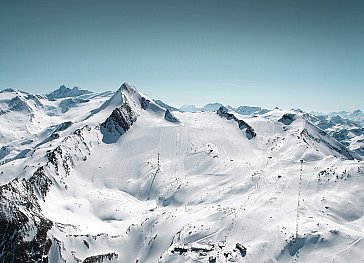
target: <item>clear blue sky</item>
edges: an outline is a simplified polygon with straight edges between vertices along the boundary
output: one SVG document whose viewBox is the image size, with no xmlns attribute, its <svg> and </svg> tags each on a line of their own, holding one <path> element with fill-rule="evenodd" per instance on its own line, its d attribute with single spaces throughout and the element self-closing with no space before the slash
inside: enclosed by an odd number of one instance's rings
<svg viewBox="0 0 364 263">
<path fill-rule="evenodd" d="M 319 1 L 303 1 L 287 0 L 283 1 L 195 0 L 173 1 L 86 1 L 82 0 L 70 1 L 0 1 L 0 89 L 11 87 L 35 93 L 45 93 L 57 88 L 62 84 L 72 87 L 77 86 L 95 91 L 116 90 L 122 82 L 130 81 L 142 92 L 153 98 L 159 98 L 170 104 L 179 105 L 187 103 L 200 105 L 217 101 L 235 106 L 240 105 L 257 105 L 271 108 L 277 106 L 284 108 L 299 107 L 305 110 L 319 110 L 323 111 L 364 109 L 364 1 L 339 1 L 335 0 Z"/>
</svg>

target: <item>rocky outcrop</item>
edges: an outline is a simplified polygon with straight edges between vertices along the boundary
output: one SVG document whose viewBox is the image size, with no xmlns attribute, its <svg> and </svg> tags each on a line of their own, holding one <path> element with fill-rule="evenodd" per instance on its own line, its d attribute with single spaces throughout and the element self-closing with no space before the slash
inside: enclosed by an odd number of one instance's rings
<svg viewBox="0 0 364 263">
<path fill-rule="evenodd" d="M 121 134 L 125 133 L 132 125 L 136 120 L 136 116 L 128 105 L 124 105 L 119 108 L 114 109 L 114 110 L 110 116 L 102 125 L 104 127 L 110 131 L 113 130 L 113 129 L 117 131 Z"/>
<path fill-rule="evenodd" d="M 108 143 L 113 143 L 117 141 L 121 135 L 125 133 L 133 124 L 137 119 L 137 115 L 126 102 L 121 107 L 115 108 L 110 116 L 106 120 L 105 122 L 101 124 L 101 131 L 103 135 L 103 142 Z"/>
<path fill-rule="evenodd" d="M 0 262 L 48 262 L 47 254 L 53 242 L 47 236 L 48 230 L 52 227 L 53 223 L 42 215 L 41 210 L 34 192 L 34 186 L 32 182 L 25 179 L 15 179 L 7 184 L 0 186 L 0 236 L 2 237 L 0 241 Z"/>
<path fill-rule="evenodd" d="M 84 263 L 103 263 L 101 262 L 116 260 L 118 258 L 118 254 L 116 253 L 109 253 L 105 254 L 99 255 L 87 257 L 83 262 Z"/>
<path fill-rule="evenodd" d="M 40 166 L 35 172 L 31 178 L 30 176 L 29 182 L 31 183 L 35 190 L 43 200 L 48 192 L 52 184 L 52 180 L 45 174 L 45 171 L 44 166 Z"/>
<path fill-rule="evenodd" d="M 230 120 L 232 119 L 237 120 L 237 118 L 235 118 L 234 114 L 227 112 L 229 111 L 226 107 L 222 106 L 217 110 L 217 113 L 218 115 L 227 119 Z"/>
<path fill-rule="evenodd" d="M 179 119 L 174 116 L 173 113 L 171 113 L 167 108 L 166 112 L 165 110 L 164 119 L 170 122 L 175 123 L 180 123 Z"/>
<path fill-rule="evenodd" d="M 248 124 L 244 121 L 237 118 L 234 114 L 230 113 L 229 112 L 227 108 L 223 106 L 222 106 L 217 110 L 217 114 L 221 117 L 225 118 L 228 120 L 233 120 L 237 123 L 240 130 L 244 130 L 248 139 L 250 140 L 257 136 L 254 129 Z"/>
<path fill-rule="evenodd" d="M 242 120 L 238 120 L 238 124 L 240 129 L 243 130 L 245 130 L 247 138 L 250 140 L 254 138 L 256 135 L 255 130 L 245 122 Z"/>
<path fill-rule="evenodd" d="M 278 121 L 284 124 L 284 125 L 288 125 L 292 124 L 293 120 L 294 122 L 296 118 L 295 117 L 296 115 L 291 113 L 287 113 L 283 115 Z"/>
<path fill-rule="evenodd" d="M 55 128 L 54 132 L 58 132 L 63 131 L 67 129 L 73 124 L 72 121 L 67 121 L 65 122 L 64 122 L 56 126 L 56 130 Z"/>
<path fill-rule="evenodd" d="M 84 161 L 87 155 L 90 154 L 90 143 L 86 140 L 92 129 L 86 125 L 63 139 L 62 144 L 53 149 L 47 151 L 45 156 L 47 161 L 38 167 L 29 179 L 14 179 L 8 183 L 0 186 L 0 262 L 49 262 L 48 255 L 53 243 L 57 240 L 48 236 L 47 233 L 53 226 L 53 222 L 43 216 L 39 202 L 44 201 L 50 189 L 54 185 L 63 185 L 62 179 L 70 174 L 70 170 L 74 167 L 74 162 Z M 77 151 L 77 155 L 72 154 Z M 68 185 L 64 185 L 66 189 Z"/>
<path fill-rule="evenodd" d="M 156 104 L 156 103 L 149 100 L 144 97 L 141 97 L 140 102 L 142 109 L 147 110 L 152 110 L 154 112 L 162 112 L 165 110 Z"/>
</svg>

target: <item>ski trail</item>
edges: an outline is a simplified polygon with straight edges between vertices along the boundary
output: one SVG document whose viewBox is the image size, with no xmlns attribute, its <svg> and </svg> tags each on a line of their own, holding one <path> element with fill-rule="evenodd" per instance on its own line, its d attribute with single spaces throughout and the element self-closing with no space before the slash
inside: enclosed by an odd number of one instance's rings
<svg viewBox="0 0 364 263">
<path fill-rule="evenodd" d="M 160 173 L 161 169 L 160 171 L 160 155 L 158 152 L 157 157 L 158 155 L 157 159 L 158 157 L 157 164 L 157 168 L 154 174 L 153 175 L 152 181 L 150 185 L 148 196 L 147 200 L 150 200 L 150 196 L 153 184 L 158 173 Z"/>
<path fill-rule="evenodd" d="M 298 238 L 299 226 L 300 207 L 301 198 L 302 184 L 302 170 L 301 168 L 299 175 L 299 182 L 298 189 L 297 206 L 296 223 L 296 238 Z"/>
<path fill-rule="evenodd" d="M 223 129 L 223 128 L 221 125 L 220 127 L 216 129 L 216 127 L 214 131 L 218 144 L 218 148 L 224 156 L 227 159 L 225 160 L 230 160 L 230 159 L 223 145 L 224 145 L 218 132 L 216 131 Z"/>
<path fill-rule="evenodd" d="M 180 170 L 183 174 L 184 175 L 185 185 L 187 185 L 187 174 L 185 170 L 185 159 L 188 146 L 188 127 L 184 127 L 182 126 L 181 142 L 180 155 L 181 160 L 180 163 Z"/>
<path fill-rule="evenodd" d="M 121 160 L 119 166 L 118 171 L 120 171 L 118 176 L 117 177 L 117 183 L 118 185 L 122 185 L 126 179 L 127 170 L 131 162 L 138 159 L 139 158 L 144 157 L 145 160 L 149 158 L 153 158 L 153 154 L 155 154 L 158 152 L 162 151 L 163 147 L 163 140 L 164 142 L 166 136 L 166 132 L 165 129 L 158 128 L 159 132 L 158 133 L 159 135 L 158 142 L 155 148 L 136 154 L 127 157 Z"/>
<path fill-rule="evenodd" d="M 176 140 L 175 145 L 175 176 L 178 182 L 179 181 L 181 180 L 180 175 L 181 169 L 180 165 L 180 161 L 181 143 L 181 126 L 178 126 L 177 129 L 177 131 L 175 139 Z"/>
</svg>

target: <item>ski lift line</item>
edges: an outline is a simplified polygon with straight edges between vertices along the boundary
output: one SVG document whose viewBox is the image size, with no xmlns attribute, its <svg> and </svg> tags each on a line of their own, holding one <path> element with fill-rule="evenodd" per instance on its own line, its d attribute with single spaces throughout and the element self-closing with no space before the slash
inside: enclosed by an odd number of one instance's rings
<svg viewBox="0 0 364 263">
<path fill-rule="evenodd" d="M 157 168 L 154 174 L 153 175 L 152 181 L 150 185 L 148 196 L 148 199 L 146 200 L 150 200 L 150 197 L 152 186 L 158 173 L 160 173 L 161 169 L 160 171 L 160 153 L 157 153 Z"/>
<path fill-rule="evenodd" d="M 147 156 L 148 158 L 155 154 L 155 152 L 161 150 L 162 148 L 162 146 L 157 146 L 159 147 L 155 148 L 138 153 L 137 154 L 131 155 L 121 160 L 119 164 L 119 173 L 120 175 L 117 180 L 118 185 L 121 185 L 124 180 L 125 182 L 126 178 L 126 172 L 130 162 L 132 162 L 140 158 L 141 157 Z"/>
<path fill-rule="evenodd" d="M 221 138 L 216 129 L 215 130 L 215 135 L 220 147 L 220 148 L 218 147 L 219 150 L 221 150 L 221 152 L 227 160 L 230 160 L 231 159 L 229 155 L 227 153 L 223 145 Z M 222 129 L 222 126 L 220 126 L 220 129 Z"/>
<path fill-rule="evenodd" d="M 185 156 L 187 151 L 188 139 L 188 134 L 189 132 L 187 127 L 183 128 L 184 127 L 181 127 L 182 131 L 180 150 L 181 159 L 180 160 L 180 170 L 184 176 L 185 185 L 187 185 L 188 184 L 187 179 L 187 174 L 185 170 Z"/>
<path fill-rule="evenodd" d="M 265 133 L 262 139 L 261 145 L 260 149 L 262 153 L 261 153 L 263 157 L 265 154 L 265 148 L 264 144 L 265 144 L 266 133 Z M 259 133 L 262 134 L 262 128 L 263 122 L 260 122 L 259 127 Z"/>
<path fill-rule="evenodd" d="M 297 206 L 296 223 L 296 238 L 298 238 L 299 224 L 299 219 L 300 213 L 299 215 L 300 207 L 301 194 L 302 188 L 302 179 L 303 169 L 302 171 L 303 160 L 300 160 L 301 164 L 301 167 L 299 175 L 299 179 L 298 194 Z"/>
<path fill-rule="evenodd" d="M 174 168 L 173 166 L 174 170 L 175 179 L 178 181 L 179 177 L 178 156 L 180 144 L 180 127 L 179 125 L 175 131 L 175 148 L 173 158 Z"/>
</svg>

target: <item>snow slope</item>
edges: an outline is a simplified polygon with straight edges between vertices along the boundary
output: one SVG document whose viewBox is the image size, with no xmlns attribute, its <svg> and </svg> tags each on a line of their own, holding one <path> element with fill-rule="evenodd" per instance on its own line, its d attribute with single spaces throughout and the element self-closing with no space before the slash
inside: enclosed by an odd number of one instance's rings
<svg viewBox="0 0 364 263">
<path fill-rule="evenodd" d="M 332 113 L 327 115 L 319 114 L 314 115 L 312 114 L 305 114 L 306 118 L 325 131 L 330 135 L 353 151 L 363 156 L 364 156 L 364 116 L 359 110 L 352 113 L 348 113 L 342 112 L 336 115 Z"/>
<path fill-rule="evenodd" d="M 53 140 L 33 147 L 31 155 L 2 164 L 0 168 L 0 196 L 4 201 L 0 211 L 1 226 L 7 224 L 18 228 L 16 238 L 10 238 L 12 233 L 0 226 L 0 234 L 9 237 L 0 244 L 1 260 L 7 262 L 18 258 L 10 253 L 10 248 L 16 246 L 33 251 L 27 260 L 55 262 L 300 262 L 359 262 L 363 260 L 363 201 L 364 166 L 359 155 L 351 151 L 310 122 L 301 113 L 276 109 L 257 116 L 240 115 L 223 107 L 216 112 L 169 112 L 135 89 L 132 85 L 126 83 L 110 97 L 90 99 L 91 107 L 76 119 Z M 60 115 L 58 120 L 64 123 L 70 115 Z M 16 207 L 12 214 L 8 206 Z M 247 136 L 249 132 L 253 131 L 255 136 Z M 23 199 L 23 206 L 16 205 Z M 21 220 L 24 216 L 33 220 Z"/>
<path fill-rule="evenodd" d="M 17 159 L 26 157 L 35 148 L 60 136 L 60 132 L 69 127 L 73 124 L 85 119 L 87 115 L 99 105 L 110 97 L 110 93 L 96 94 L 87 91 L 85 96 L 85 90 L 78 96 L 73 93 L 74 98 L 62 98 L 49 100 L 46 96 L 30 94 L 26 92 L 10 89 L 5 89 L 0 94 L 0 162 L 5 163 Z"/>
</svg>

